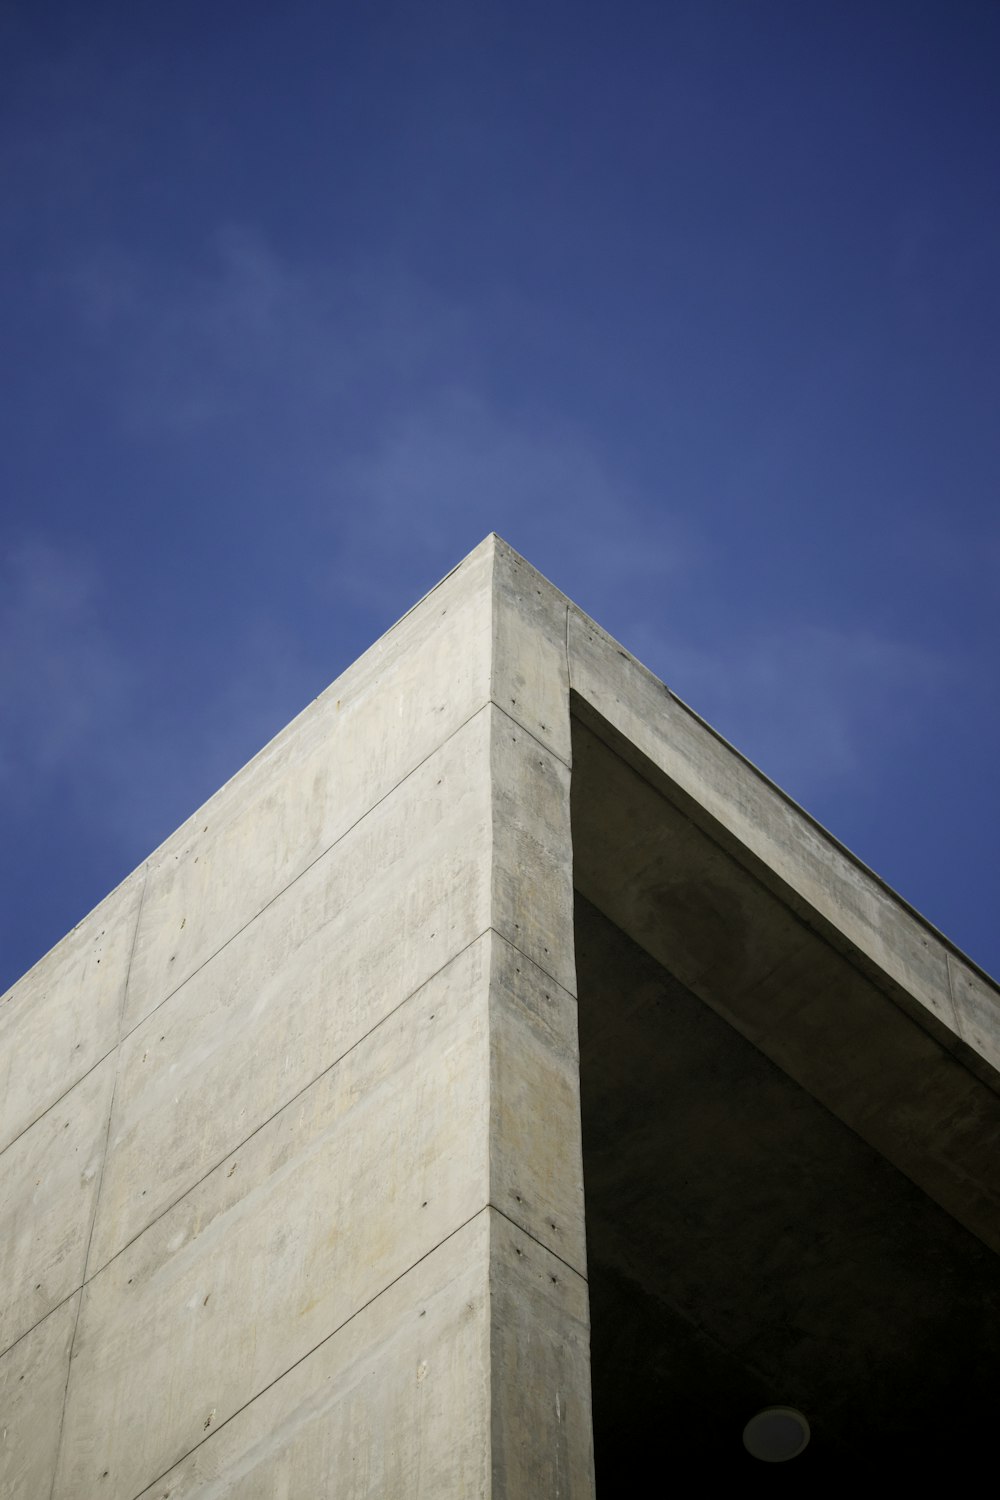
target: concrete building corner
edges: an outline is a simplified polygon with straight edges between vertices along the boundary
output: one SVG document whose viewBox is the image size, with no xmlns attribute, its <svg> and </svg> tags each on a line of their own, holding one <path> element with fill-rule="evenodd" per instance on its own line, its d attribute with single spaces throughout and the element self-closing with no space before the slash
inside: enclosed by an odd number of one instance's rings
<svg viewBox="0 0 1000 1500">
<path fill-rule="evenodd" d="M 947 1469 L 947 1421 L 985 1425 L 1000 1393 L 1000 997 L 997 986 L 502 540 L 491 535 L 205 804 L 0 1000 L 0 1489 L 6 1500 L 373 1500 L 614 1500 L 664 1436 L 719 1481 L 748 1473 L 739 1431 L 757 1407 L 780 1401 L 809 1414 L 813 1472 L 878 1465 L 887 1433 L 897 1455 L 920 1434 L 923 1470 Z"/>
</svg>

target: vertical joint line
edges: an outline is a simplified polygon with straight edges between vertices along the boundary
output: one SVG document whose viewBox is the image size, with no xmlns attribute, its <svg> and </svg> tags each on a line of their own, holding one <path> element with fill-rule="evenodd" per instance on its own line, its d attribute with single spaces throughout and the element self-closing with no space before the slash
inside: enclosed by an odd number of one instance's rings
<svg viewBox="0 0 1000 1500">
<path fill-rule="evenodd" d="M 488 680 L 488 702 L 495 702 L 495 680 L 498 630 L 497 587 L 496 581 L 497 567 L 497 539 L 493 538 L 489 575 L 490 613 L 489 663 Z"/>
<path fill-rule="evenodd" d="M 148 860 L 144 865 L 137 909 L 118 1018 L 118 1037 L 115 1056 L 114 1074 L 108 1111 L 104 1145 L 89 1228 L 83 1271 L 83 1280 L 78 1292 L 78 1302 L 68 1354 L 66 1375 L 49 1497 L 52 1500 L 58 1476 L 74 1350 L 81 1316 L 93 1239 L 107 1159 L 116 1092 L 125 1017 L 131 974 L 144 902 L 149 869 Z"/>
</svg>

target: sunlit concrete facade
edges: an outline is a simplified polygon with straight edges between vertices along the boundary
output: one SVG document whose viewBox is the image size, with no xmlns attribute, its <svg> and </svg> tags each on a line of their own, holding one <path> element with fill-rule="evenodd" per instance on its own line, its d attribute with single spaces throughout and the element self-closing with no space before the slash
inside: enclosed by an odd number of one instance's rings
<svg viewBox="0 0 1000 1500">
<path fill-rule="evenodd" d="M 757 1406 L 790 1403 L 807 1413 L 814 1436 L 799 1465 L 857 1465 L 944 1416 L 977 1424 L 997 1396 L 999 994 L 990 982 L 501 540 L 489 537 L 3 998 L 0 1026 L 0 1493 L 23 1500 L 177 1500 L 192 1496 L 535 1500 L 635 1493 L 630 1467 L 665 1443 L 720 1476 L 752 1466 L 739 1432 Z M 941 1434 L 930 1439 L 927 1463 L 946 1462 Z"/>
</svg>

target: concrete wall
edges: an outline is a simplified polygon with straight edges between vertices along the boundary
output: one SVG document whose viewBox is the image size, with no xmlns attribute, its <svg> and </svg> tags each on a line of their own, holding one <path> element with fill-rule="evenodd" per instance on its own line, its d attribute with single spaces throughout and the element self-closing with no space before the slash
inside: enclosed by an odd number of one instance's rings
<svg viewBox="0 0 1000 1500">
<path fill-rule="evenodd" d="M 1000 1050 L 995 987 L 519 557 L 491 537 L 192 818 L 2 1000 L 0 1016 L 0 1492 L 20 1500 L 199 1496 L 496 1497 L 593 1496 L 570 819 L 571 707 L 756 878 L 978 1081 L 995 1086 Z"/>
<path fill-rule="evenodd" d="M 183 1495 L 467 1497 L 592 1494 L 587 1314 L 573 953 L 567 695 L 546 701 L 545 641 L 531 642 L 530 611 L 519 607 L 509 554 L 489 539 L 184 826 L 4 998 L 0 1017 L 4 1088 L 1 1145 L 0 1492 L 20 1500 Z"/>
</svg>

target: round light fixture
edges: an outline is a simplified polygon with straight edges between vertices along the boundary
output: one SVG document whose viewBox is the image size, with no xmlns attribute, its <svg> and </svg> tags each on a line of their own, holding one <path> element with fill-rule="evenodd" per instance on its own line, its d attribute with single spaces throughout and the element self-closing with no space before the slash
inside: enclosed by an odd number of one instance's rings
<svg viewBox="0 0 1000 1500">
<path fill-rule="evenodd" d="M 746 1425 L 743 1432 L 743 1445 L 753 1457 L 766 1462 L 782 1462 L 797 1457 L 806 1447 L 810 1438 L 810 1428 L 807 1420 L 801 1412 L 789 1407 L 771 1407 L 758 1412 Z"/>
</svg>

